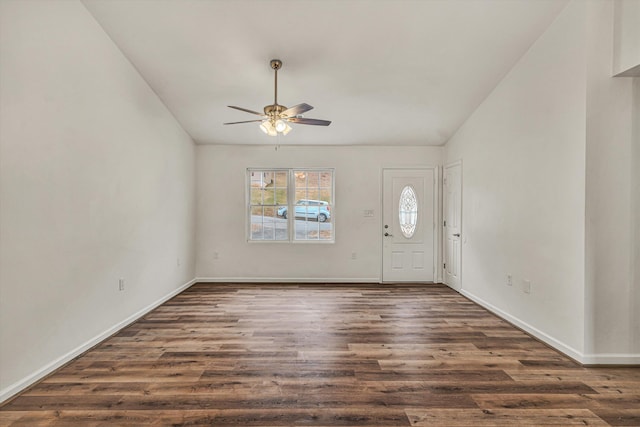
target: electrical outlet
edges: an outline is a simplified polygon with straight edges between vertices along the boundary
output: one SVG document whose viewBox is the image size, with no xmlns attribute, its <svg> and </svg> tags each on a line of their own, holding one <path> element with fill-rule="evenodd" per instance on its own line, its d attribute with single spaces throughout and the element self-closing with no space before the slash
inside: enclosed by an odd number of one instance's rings
<svg viewBox="0 0 640 427">
<path fill-rule="evenodd" d="M 125 287 L 125 282 L 124 278 L 120 278 L 119 281 L 119 291 L 124 291 Z"/>
<path fill-rule="evenodd" d="M 218 252 L 214 252 L 213 255 L 213 259 L 219 259 L 219 254 Z"/>
<path fill-rule="evenodd" d="M 351 259 L 355 260 L 356 258 L 357 260 L 357 254 L 356 252 L 352 252 L 351 257 Z"/>
<path fill-rule="evenodd" d="M 531 293 L 531 281 L 529 280 L 523 280 L 523 292 L 529 294 Z"/>
<path fill-rule="evenodd" d="M 507 280 L 507 286 L 511 286 L 513 285 L 512 276 L 513 275 L 509 274 L 506 276 Z"/>
<path fill-rule="evenodd" d="M 176 259 L 176 264 L 178 267 L 181 266 L 181 261 L 179 257 Z"/>
<path fill-rule="evenodd" d="M 363 216 L 366 217 L 374 217 L 374 210 L 372 209 L 367 209 L 363 211 Z"/>
</svg>

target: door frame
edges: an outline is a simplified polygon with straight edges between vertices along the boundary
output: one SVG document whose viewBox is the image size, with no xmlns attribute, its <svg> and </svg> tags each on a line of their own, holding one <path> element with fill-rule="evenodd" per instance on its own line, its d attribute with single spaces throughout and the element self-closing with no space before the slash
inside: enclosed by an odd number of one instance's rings
<svg viewBox="0 0 640 427">
<path fill-rule="evenodd" d="M 433 208 L 434 222 L 433 229 L 434 237 L 433 242 L 434 266 L 433 277 L 434 283 L 442 283 L 442 276 L 443 272 L 442 263 L 442 235 L 443 229 L 437 225 L 442 223 L 442 212 L 441 181 L 442 166 L 432 166 L 418 165 L 416 166 L 384 166 L 380 169 L 379 192 L 380 196 L 378 222 L 380 249 L 380 264 L 379 283 L 393 283 L 384 281 L 383 271 L 384 261 L 384 235 L 383 237 L 384 196 L 383 192 L 384 186 L 384 170 L 391 170 L 401 171 L 406 170 L 419 170 L 430 171 L 433 175 Z M 427 284 L 432 282 L 423 282 Z"/>
<path fill-rule="evenodd" d="M 464 204 L 463 189 L 463 163 L 461 158 L 457 160 L 446 164 L 442 169 L 442 197 L 440 227 L 442 239 L 441 252 L 442 255 L 440 265 L 441 278 L 442 283 L 457 291 L 461 291 L 463 288 L 463 282 L 462 267 L 463 263 L 462 254 L 463 253 L 462 249 L 465 237 L 463 227 L 463 208 Z M 446 252 L 446 243 L 444 222 L 446 205 L 444 202 L 445 193 L 444 188 L 444 184 L 445 170 L 450 167 L 454 167 L 456 166 L 460 166 L 460 233 L 461 235 L 460 244 L 459 265 L 460 269 L 458 277 L 459 279 L 459 289 L 456 289 L 445 282 L 446 273 L 444 267 L 444 256 Z"/>
</svg>

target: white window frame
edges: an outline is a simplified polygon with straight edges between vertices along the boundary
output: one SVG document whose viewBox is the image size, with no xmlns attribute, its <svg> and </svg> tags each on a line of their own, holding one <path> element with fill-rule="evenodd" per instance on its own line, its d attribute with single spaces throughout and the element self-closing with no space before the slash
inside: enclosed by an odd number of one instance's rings
<svg viewBox="0 0 640 427">
<path fill-rule="evenodd" d="M 248 243 L 255 244 L 317 244 L 334 244 L 336 240 L 336 233 L 335 208 L 336 204 L 335 195 L 335 168 L 330 167 L 314 168 L 305 167 L 293 168 L 264 167 L 262 168 L 253 167 L 246 170 L 245 197 L 246 201 L 245 205 L 246 225 L 246 239 Z M 332 230 L 331 239 L 295 239 L 295 215 L 287 215 L 287 226 L 288 240 L 278 240 L 252 239 L 251 226 L 251 210 L 252 206 L 258 206 L 251 204 L 251 179 L 252 173 L 259 173 L 272 172 L 287 172 L 287 206 L 288 212 L 295 212 L 296 199 L 295 190 L 295 172 L 330 172 L 332 177 L 331 182 L 331 203 L 329 204 L 331 214 L 330 219 Z"/>
</svg>

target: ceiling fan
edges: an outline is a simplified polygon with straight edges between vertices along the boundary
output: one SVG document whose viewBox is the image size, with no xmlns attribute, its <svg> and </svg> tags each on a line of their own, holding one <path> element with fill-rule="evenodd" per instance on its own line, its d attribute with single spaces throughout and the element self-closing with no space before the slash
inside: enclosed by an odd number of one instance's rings
<svg viewBox="0 0 640 427">
<path fill-rule="evenodd" d="M 270 61 L 271 68 L 275 71 L 275 96 L 274 103 L 264 107 L 264 113 L 261 113 L 247 109 L 235 106 L 227 106 L 230 108 L 250 113 L 261 117 L 260 119 L 235 122 L 223 123 L 226 125 L 257 122 L 261 122 L 260 129 L 269 136 L 276 136 L 280 134 L 286 135 L 292 130 L 288 123 L 311 125 L 327 126 L 331 124 L 331 121 L 307 118 L 303 117 L 302 114 L 314 108 L 310 104 L 302 103 L 289 108 L 277 103 L 277 74 L 279 69 L 282 68 L 282 60 L 274 59 Z"/>
</svg>

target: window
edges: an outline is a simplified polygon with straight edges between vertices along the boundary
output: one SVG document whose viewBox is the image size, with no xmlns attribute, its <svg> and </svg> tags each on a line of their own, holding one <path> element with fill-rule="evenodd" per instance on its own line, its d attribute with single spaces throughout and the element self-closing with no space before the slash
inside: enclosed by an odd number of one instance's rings
<svg viewBox="0 0 640 427">
<path fill-rule="evenodd" d="M 410 239 L 414 235 L 416 228 L 418 216 L 418 206 L 416 193 L 412 186 L 406 185 L 402 191 L 399 200 L 399 221 L 402 234 L 405 238 Z"/>
<path fill-rule="evenodd" d="M 334 241 L 334 169 L 248 169 L 248 188 L 249 230 L 248 237 L 250 241 L 285 241 L 330 242 Z"/>
</svg>

